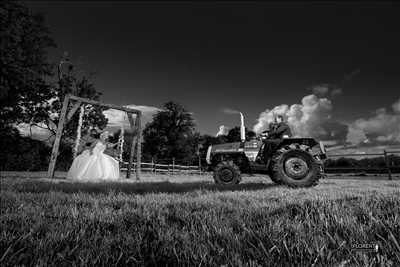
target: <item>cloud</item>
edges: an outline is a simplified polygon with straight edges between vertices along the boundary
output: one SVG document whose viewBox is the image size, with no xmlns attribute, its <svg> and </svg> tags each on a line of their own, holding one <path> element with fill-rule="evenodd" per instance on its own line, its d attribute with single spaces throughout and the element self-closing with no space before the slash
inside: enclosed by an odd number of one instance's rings
<svg viewBox="0 0 400 267">
<path fill-rule="evenodd" d="M 286 117 L 294 136 L 303 137 L 312 137 L 325 140 L 345 140 L 347 133 L 347 126 L 331 119 L 332 102 L 326 98 L 321 98 L 313 94 L 302 97 L 301 104 L 294 104 L 290 106 L 286 104 L 279 105 L 270 110 L 268 109 L 260 114 L 256 124 L 252 129 L 257 133 L 259 133 L 268 127 L 269 123 L 273 121 L 275 115 L 283 115 Z"/>
<path fill-rule="evenodd" d="M 110 109 L 103 112 L 104 116 L 105 115 L 108 120 L 108 124 L 107 126 L 112 128 L 115 127 L 120 127 L 123 123 L 124 127 L 130 127 L 129 121 L 126 112 L 121 111 L 113 109 Z M 148 122 L 152 121 L 153 115 L 157 113 L 157 112 L 162 110 L 158 108 L 151 106 L 146 106 L 130 104 L 131 105 L 125 105 L 125 107 L 136 109 L 142 111 L 142 127 L 144 127 Z"/>
<path fill-rule="evenodd" d="M 384 108 L 377 109 L 374 113 L 374 115 L 369 118 L 361 118 L 356 120 L 349 125 L 349 132 L 347 136 L 347 140 L 352 143 L 361 144 L 365 143 L 378 144 L 391 144 L 400 143 L 400 98 L 392 106 L 392 111 L 388 111 Z"/>
<path fill-rule="evenodd" d="M 340 88 L 335 88 L 337 89 L 333 89 L 331 92 L 331 95 L 334 96 L 341 94 L 342 94 L 342 89 Z"/>
<path fill-rule="evenodd" d="M 216 137 L 220 136 L 221 135 L 227 135 L 229 131 L 229 128 L 225 127 L 227 126 L 222 125 L 219 127 L 219 130 L 217 134 L 216 133 Z"/>
<path fill-rule="evenodd" d="M 396 113 L 400 113 L 400 97 L 399 100 L 395 102 L 392 106 L 394 112 Z"/>
<path fill-rule="evenodd" d="M 349 74 L 344 76 L 344 77 L 343 81 L 346 82 L 351 80 L 356 76 L 360 74 L 360 69 L 356 69 Z"/>
<path fill-rule="evenodd" d="M 17 125 L 16 126 L 16 127 L 19 132 L 22 136 L 28 136 L 36 140 L 41 140 L 43 141 L 48 139 L 52 133 L 48 130 L 44 128 L 48 128 L 47 127 L 44 123 L 38 123 L 38 126 L 34 125 L 33 124 L 31 128 L 29 123 L 22 123 Z M 51 129 L 56 130 L 57 126 L 50 122 L 49 126 Z"/>
<path fill-rule="evenodd" d="M 354 144 L 352 145 L 374 147 L 378 145 L 391 145 L 400 144 L 400 98 L 394 103 L 389 111 L 385 108 L 381 108 L 375 111 L 371 117 L 367 118 L 361 118 L 349 123 L 343 123 L 331 117 L 331 112 L 333 108 L 331 100 L 313 94 L 303 97 L 301 104 L 294 104 L 290 106 L 286 104 L 279 105 L 270 110 L 268 109 L 261 113 L 253 130 L 258 133 L 267 128 L 269 123 L 273 121 L 275 115 L 283 115 L 286 117 L 294 136 L 313 137 L 320 140 L 327 141 L 331 145 Z M 323 89 L 319 92 L 325 92 Z"/>
<path fill-rule="evenodd" d="M 320 84 L 313 86 L 308 89 L 315 95 L 319 97 L 324 97 L 328 96 L 332 98 L 336 97 L 338 95 L 342 94 L 343 90 L 342 88 L 346 83 L 351 81 L 354 77 L 360 74 L 360 69 L 355 69 L 355 70 L 348 74 L 344 75 L 342 81 L 337 84 L 332 84 L 328 83 Z"/>
<path fill-rule="evenodd" d="M 336 85 L 330 84 L 320 84 L 318 85 L 312 86 L 312 87 L 308 89 L 311 90 L 313 94 L 319 97 L 325 97 L 327 96 L 334 97 L 341 94 L 342 92 L 342 88 L 337 87 Z"/>
<path fill-rule="evenodd" d="M 317 85 L 311 88 L 311 89 L 313 93 L 313 94 L 318 95 L 325 95 L 329 92 L 330 88 L 329 89 L 329 84 L 320 84 L 322 85 Z"/>
<path fill-rule="evenodd" d="M 223 108 L 220 110 L 224 113 L 229 114 L 238 114 L 241 112 L 230 108 Z"/>
<path fill-rule="evenodd" d="M 337 143 L 345 143 L 347 139 L 348 131 L 348 125 L 338 121 L 331 118 L 326 121 L 321 123 L 321 126 L 324 130 L 324 134 L 320 134 L 319 138 L 322 140 L 329 140 L 333 141 L 333 140 Z"/>
</svg>

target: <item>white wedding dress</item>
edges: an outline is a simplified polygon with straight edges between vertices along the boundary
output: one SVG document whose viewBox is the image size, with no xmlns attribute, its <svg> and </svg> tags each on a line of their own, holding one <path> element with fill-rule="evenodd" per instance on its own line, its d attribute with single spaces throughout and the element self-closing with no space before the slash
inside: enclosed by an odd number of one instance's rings
<svg viewBox="0 0 400 267">
<path fill-rule="evenodd" d="M 118 161 L 111 157 L 103 153 L 107 146 L 100 141 L 99 140 L 93 149 L 93 154 L 91 155 L 89 150 L 85 150 L 78 156 L 74 160 L 67 174 L 67 179 L 82 181 L 89 181 L 100 180 L 113 181 L 119 179 L 119 165 Z"/>
</svg>

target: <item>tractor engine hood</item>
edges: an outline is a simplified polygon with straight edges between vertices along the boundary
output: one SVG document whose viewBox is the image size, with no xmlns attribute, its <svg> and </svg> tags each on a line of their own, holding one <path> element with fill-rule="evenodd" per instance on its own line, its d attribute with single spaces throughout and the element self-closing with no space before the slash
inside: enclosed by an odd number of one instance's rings
<svg viewBox="0 0 400 267">
<path fill-rule="evenodd" d="M 252 141 L 242 142 L 236 142 L 230 143 L 220 144 L 209 146 L 206 159 L 209 164 L 211 163 L 211 155 L 220 153 L 227 154 L 243 153 L 245 154 L 247 158 L 251 161 L 255 161 L 256 157 L 258 154 L 262 145 L 262 142 L 257 140 L 250 140 Z"/>
<path fill-rule="evenodd" d="M 235 153 L 243 151 L 244 145 L 244 143 L 240 142 L 235 142 L 233 143 L 228 143 L 224 144 L 212 145 L 211 152 L 212 153 L 228 153 L 230 152 Z"/>
<path fill-rule="evenodd" d="M 242 142 L 235 142 L 233 143 L 229 143 L 213 145 L 209 146 L 207 152 L 206 160 L 208 164 L 211 164 L 211 155 L 214 154 L 221 153 L 226 154 L 233 153 L 231 154 L 243 152 L 244 148 L 244 143 Z"/>
<path fill-rule="evenodd" d="M 219 153 L 240 152 L 255 151 L 259 151 L 260 147 L 262 146 L 262 142 L 258 140 L 250 140 L 252 141 L 242 142 L 237 142 L 221 144 L 213 145 L 211 147 L 210 153 Z"/>
</svg>

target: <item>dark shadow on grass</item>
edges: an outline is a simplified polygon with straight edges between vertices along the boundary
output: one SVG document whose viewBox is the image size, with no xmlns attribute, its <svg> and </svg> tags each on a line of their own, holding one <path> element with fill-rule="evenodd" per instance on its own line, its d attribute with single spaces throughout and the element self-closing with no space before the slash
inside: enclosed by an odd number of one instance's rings
<svg viewBox="0 0 400 267">
<path fill-rule="evenodd" d="M 84 183 L 78 182 L 74 183 L 64 182 L 55 183 L 43 181 L 26 181 L 22 183 L 15 184 L 7 190 L 18 192 L 35 193 L 55 192 L 72 193 L 84 192 L 82 193 L 101 194 L 106 194 L 112 191 L 116 193 L 138 194 L 159 193 L 185 193 L 198 190 L 217 191 L 238 191 L 259 190 L 271 188 L 277 186 L 276 184 L 254 183 L 247 183 L 235 185 L 219 185 L 209 182 L 193 182 L 181 183 L 159 182 L 124 183 L 114 183 L 110 182 L 98 183 Z"/>
</svg>

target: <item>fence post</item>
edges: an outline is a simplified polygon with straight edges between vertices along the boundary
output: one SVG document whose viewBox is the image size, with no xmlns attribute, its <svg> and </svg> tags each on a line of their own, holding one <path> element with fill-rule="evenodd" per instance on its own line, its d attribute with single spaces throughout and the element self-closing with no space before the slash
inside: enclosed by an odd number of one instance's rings
<svg viewBox="0 0 400 267">
<path fill-rule="evenodd" d="M 201 174 L 201 158 L 199 155 L 198 159 L 199 173 L 200 176 Z"/>
<path fill-rule="evenodd" d="M 175 158 L 171 159 L 173 160 L 172 167 L 172 175 L 174 175 L 175 167 Z"/>
<path fill-rule="evenodd" d="M 388 161 L 387 151 L 385 149 L 384 152 L 384 156 L 385 162 L 387 169 L 389 180 L 392 180 L 391 174 L 390 165 Z"/>
</svg>

